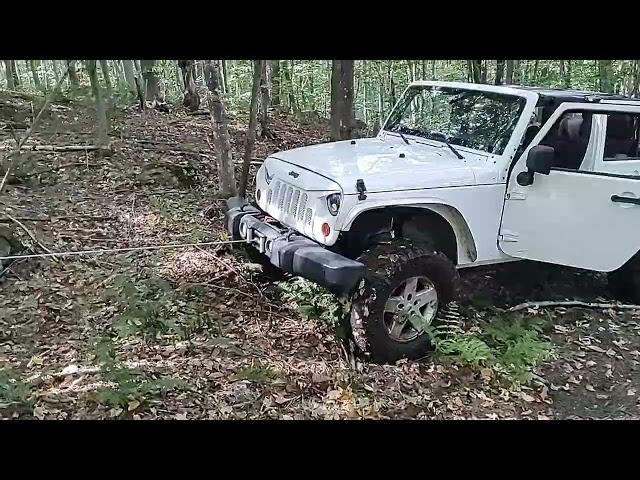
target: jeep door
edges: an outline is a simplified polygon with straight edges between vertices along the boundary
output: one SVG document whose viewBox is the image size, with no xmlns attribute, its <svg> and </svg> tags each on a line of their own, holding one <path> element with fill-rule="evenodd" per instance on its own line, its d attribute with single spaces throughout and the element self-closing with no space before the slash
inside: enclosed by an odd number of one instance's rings
<svg viewBox="0 0 640 480">
<path fill-rule="evenodd" d="M 508 180 L 498 245 L 507 254 L 515 257 L 605 272 L 616 270 L 640 250 L 640 153 L 638 149 L 638 129 L 640 118 L 640 106 L 604 104 L 566 103 L 558 108 L 517 161 Z M 549 173 L 534 173 L 528 177 L 533 182 L 528 184 L 526 171 L 528 154 L 538 145 L 553 147 Z"/>
</svg>

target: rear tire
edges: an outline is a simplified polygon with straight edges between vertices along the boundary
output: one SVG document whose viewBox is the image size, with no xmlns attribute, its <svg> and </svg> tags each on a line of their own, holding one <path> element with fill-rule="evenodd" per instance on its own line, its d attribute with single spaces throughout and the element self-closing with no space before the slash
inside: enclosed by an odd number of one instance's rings
<svg viewBox="0 0 640 480">
<path fill-rule="evenodd" d="M 375 363 L 392 363 L 402 358 L 416 359 L 425 356 L 432 347 L 428 334 L 415 329 L 407 316 L 415 311 L 413 303 L 420 297 L 432 296 L 435 289 L 435 305 L 432 299 L 422 307 L 420 314 L 427 318 L 427 313 L 431 325 L 435 325 L 446 305 L 456 297 L 459 277 L 454 263 L 443 254 L 425 245 L 419 245 L 404 239 L 390 244 L 379 245 L 365 252 L 357 259 L 368 267 L 365 277 L 352 297 L 352 304 L 349 318 L 355 342 L 358 350 Z M 417 286 L 412 290 L 407 286 L 411 284 Z"/>
</svg>

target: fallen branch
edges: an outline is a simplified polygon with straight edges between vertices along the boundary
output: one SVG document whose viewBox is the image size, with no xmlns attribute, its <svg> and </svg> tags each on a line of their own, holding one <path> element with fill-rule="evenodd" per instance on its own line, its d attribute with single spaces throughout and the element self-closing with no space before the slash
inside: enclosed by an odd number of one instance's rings
<svg viewBox="0 0 640 480">
<path fill-rule="evenodd" d="M 57 145 L 22 145 L 19 151 L 35 151 L 58 152 L 84 152 L 102 150 L 111 151 L 111 146 L 85 145 L 65 145 L 61 146 Z M 0 145 L 0 151 L 5 150 L 17 150 L 16 148 L 9 145 Z"/>
<path fill-rule="evenodd" d="M 35 242 L 46 252 L 52 256 L 55 261 L 59 261 L 55 254 L 37 239 L 33 233 L 21 222 L 7 213 L 5 212 L 6 216 L 15 223 Z"/>
<path fill-rule="evenodd" d="M 207 110 L 196 110 L 198 111 L 191 112 L 187 112 L 187 115 L 193 116 L 202 115 L 208 115 L 211 113 Z"/>
<path fill-rule="evenodd" d="M 65 164 L 60 166 L 38 171 L 24 175 L 20 175 L 21 178 L 27 178 L 50 172 L 64 169 L 70 167 L 77 166 L 90 167 L 88 166 L 96 167 L 100 167 L 100 164 L 83 162 L 72 162 L 74 163 Z"/>
<path fill-rule="evenodd" d="M 0 223 L 5 223 L 16 220 L 38 222 L 54 222 L 60 220 L 90 220 L 94 221 L 109 220 L 115 219 L 118 217 L 112 215 L 108 216 L 75 215 L 63 215 L 57 216 L 53 216 L 43 217 L 20 217 L 4 218 L 0 218 Z"/>
<path fill-rule="evenodd" d="M 609 303 L 590 303 L 579 301 L 542 301 L 538 302 L 526 302 L 507 309 L 508 312 L 513 312 L 531 308 L 562 307 L 576 307 L 591 308 L 606 309 L 635 310 L 640 310 L 640 305 Z"/>
</svg>

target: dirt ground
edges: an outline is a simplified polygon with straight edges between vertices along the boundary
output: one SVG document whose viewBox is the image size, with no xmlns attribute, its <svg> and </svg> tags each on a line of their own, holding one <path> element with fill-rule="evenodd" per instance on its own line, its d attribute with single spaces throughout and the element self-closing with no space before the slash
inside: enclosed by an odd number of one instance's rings
<svg viewBox="0 0 640 480">
<path fill-rule="evenodd" d="M 492 419 L 639 418 L 640 312 L 569 308 L 524 312 L 550 320 L 548 334 L 559 354 L 538 371 L 539 381 L 515 391 L 474 371 L 429 359 L 383 366 L 353 362 L 345 356 L 330 327 L 303 319 L 276 299 L 275 287 L 228 246 L 135 252 L 113 255 L 18 260 L 0 277 L 0 364 L 9 368 L 36 393 L 31 404 L 20 407 L 0 405 L 0 416 L 7 418 L 72 419 L 124 418 L 225 419 L 229 418 L 318 419 L 383 418 L 445 419 Z M 222 203 L 214 199 L 216 172 L 209 117 L 150 111 L 142 113 L 133 108 L 111 119 L 110 137 L 114 143 L 114 155 L 25 152 L 19 182 L 12 182 L 0 198 L 0 221 L 14 228 L 26 246 L 34 242 L 6 214 L 22 222 L 44 246 L 56 251 L 225 240 Z M 137 335 L 114 341 L 115 356 L 145 379 L 179 379 L 182 385 L 157 394 L 134 394 L 121 407 L 101 400 L 95 394 L 112 380 L 99 370 L 95 342 L 114 335 L 114 325 L 127 306 L 116 288 L 122 276 L 131 279 L 134 289 L 162 279 L 170 285 L 170 305 L 162 305 L 175 317 L 205 319 L 186 340 L 166 334 L 151 342 Z M 491 316 L 496 309 L 534 300 L 612 300 L 603 277 L 586 272 L 523 262 L 462 272 L 464 296 L 458 303 L 458 313 L 466 323 Z M 64 104 L 53 108 L 30 143 L 63 145 L 92 143 L 94 113 L 81 105 Z M 256 158 L 275 151 L 327 140 L 326 127 L 302 126 L 281 114 L 272 121 L 273 140 L 258 140 Z M 246 118 L 232 118 L 234 157 L 241 159 Z M 14 142 L 6 129 L 0 131 L 2 145 Z"/>
</svg>

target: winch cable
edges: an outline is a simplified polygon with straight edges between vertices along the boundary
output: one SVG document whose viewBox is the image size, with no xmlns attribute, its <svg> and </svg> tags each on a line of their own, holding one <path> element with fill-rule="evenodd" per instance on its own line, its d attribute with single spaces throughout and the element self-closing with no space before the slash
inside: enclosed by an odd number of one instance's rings
<svg viewBox="0 0 640 480">
<path fill-rule="evenodd" d="M 247 240 L 229 240 L 225 241 L 220 241 L 193 243 L 171 244 L 134 247 L 126 247 L 107 249 L 81 250 L 79 251 L 67 251 L 50 253 L 36 254 L 14 255 L 0 257 L 0 261 L 5 260 L 13 260 L 33 258 L 59 257 L 77 255 L 93 255 L 110 254 L 137 251 L 153 250 L 177 248 L 184 248 L 198 246 L 211 246 L 232 244 L 241 243 L 247 243 Z"/>
</svg>

